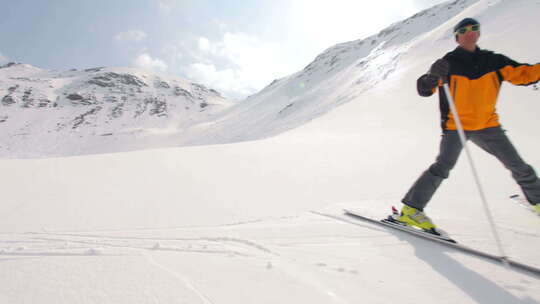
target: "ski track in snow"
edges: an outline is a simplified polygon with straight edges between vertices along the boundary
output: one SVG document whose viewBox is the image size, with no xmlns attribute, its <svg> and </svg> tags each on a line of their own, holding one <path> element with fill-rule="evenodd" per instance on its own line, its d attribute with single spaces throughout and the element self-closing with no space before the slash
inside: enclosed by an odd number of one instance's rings
<svg viewBox="0 0 540 304">
<path fill-rule="evenodd" d="M 157 261 L 156 254 L 161 251 L 174 252 L 181 254 L 216 254 L 231 258 L 236 257 L 263 259 L 268 259 L 267 270 L 277 268 L 287 276 L 303 286 L 310 286 L 331 303 L 350 303 L 331 288 L 314 279 L 313 272 L 328 271 L 341 274 L 358 275 L 358 270 L 349 270 L 341 266 L 332 266 L 327 262 L 316 262 L 285 256 L 257 242 L 243 238 L 225 236 L 207 237 L 182 237 L 109 235 L 89 232 L 83 233 L 33 232 L 25 233 L 3 233 L 0 242 L 0 256 L 11 257 L 59 257 L 92 256 L 97 257 L 139 255 L 145 258 L 148 263 L 172 276 L 201 299 L 201 303 L 211 304 L 215 302 L 188 277 Z M 274 248 L 288 248 L 309 245 L 323 245 L 329 242 L 326 235 L 322 235 L 320 241 L 312 241 L 308 243 L 303 238 L 287 244 L 275 244 Z M 171 229 L 144 229 L 144 231 L 153 230 L 152 234 L 171 233 Z M 307 258 L 313 259 L 312 252 L 305 251 L 303 255 Z M 317 254 L 317 259 L 325 259 L 324 254 Z M 302 250 L 294 248 L 296 254 L 302 255 Z M 180 229 L 183 233 L 188 227 Z M 221 229 L 225 229 L 229 225 L 224 225 Z M 265 222 L 257 219 L 256 223 Z M 249 226 L 252 222 L 242 224 Z M 236 222 L 235 226 L 241 225 Z M 126 230 L 132 232 L 135 230 Z"/>
<path fill-rule="evenodd" d="M 206 295 L 199 289 L 186 277 L 171 269 L 157 262 L 151 255 L 147 254 L 143 254 L 148 262 L 152 265 L 170 274 L 184 284 L 188 289 L 193 291 L 204 303 L 209 304 L 213 304 L 214 302 L 210 300 L 210 298 Z"/>
<path fill-rule="evenodd" d="M 8 240 L 0 241 L 0 243 L 12 244 L 19 243 L 28 247 L 18 246 L 19 251 L 14 251 L 12 247 L 0 248 L 0 255 L 30 255 L 34 256 L 39 255 L 45 256 L 50 255 L 91 255 L 87 253 L 67 252 L 69 253 L 60 253 L 57 251 L 89 250 L 96 247 L 103 248 L 116 248 L 132 250 L 175 251 L 181 253 L 193 253 L 220 254 L 230 256 L 251 256 L 262 253 L 265 254 L 278 255 L 269 249 L 252 241 L 244 239 L 229 237 L 172 238 L 162 237 L 141 237 L 111 236 L 92 234 L 70 234 L 33 232 L 35 233 L 13 234 L 14 240 Z M 34 251 L 32 245 L 37 245 L 44 246 L 48 250 Z M 81 247 L 73 247 L 73 244 L 84 245 L 88 245 Z M 171 243 L 171 245 L 164 245 L 159 242 L 164 242 Z M 60 248 L 57 244 L 63 244 Z"/>
<path fill-rule="evenodd" d="M 52 256 L 105 256 L 142 255 L 146 256 L 152 252 L 166 251 L 181 254 L 201 254 L 220 255 L 228 257 L 250 257 L 286 260 L 294 262 L 279 252 L 279 248 L 286 248 L 306 246 L 334 246 L 336 242 L 344 243 L 357 241 L 356 238 L 342 236 L 337 239 L 335 235 L 331 242 L 326 235 L 319 235 L 316 239 L 308 238 L 280 237 L 278 241 L 274 240 L 273 249 L 264 245 L 259 241 L 250 240 L 246 238 L 226 236 L 196 236 L 198 227 L 189 232 L 189 227 L 184 227 L 176 231 L 195 233 L 194 237 L 184 237 L 168 236 L 163 234 L 174 234 L 176 230 L 166 229 L 143 229 L 145 236 L 129 235 L 108 235 L 104 232 L 98 233 L 87 232 L 83 233 L 40 232 L 14 233 L 3 233 L 0 242 L 0 256 L 39 256 L 43 257 Z M 383 231 L 385 230 L 365 223 L 348 219 L 337 214 L 312 210 L 310 214 L 376 231 Z M 498 226 L 517 235 L 540 238 L 538 234 L 499 224 Z M 327 267 L 327 263 L 323 262 L 308 263 L 296 260 L 295 263 L 306 266 Z M 333 268 L 338 272 L 355 274 L 358 270 L 348 270 L 337 266 Z M 264 223 L 263 219 L 243 224 L 249 226 L 254 223 L 258 224 Z M 225 229 L 226 225 L 221 228 L 217 228 L 217 231 Z M 211 233 L 218 235 L 224 231 Z M 135 230 L 124 230 L 133 233 Z"/>
<path fill-rule="evenodd" d="M 215 254 L 231 257 L 262 257 L 287 259 L 278 252 L 257 242 L 243 238 L 225 236 L 201 237 L 128 236 L 93 233 L 25 232 L 27 233 L 2 233 L 4 239 L 0 239 L 0 256 L 78 256 L 115 256 L 141 254 L 146 256 L 150 252 L 168 251 L 180 253 Z M 317 239 L 300 237 L 282 236 L 273 247 L 292 247 L 296 246 L 325 245 L 332 246 L 337 242 L 349 241 L 350 237 L 344 236 L 339 236 L 341 240 L 328 241 L 328 235 L 320 235 Z M 334 218 L 369 229 L 381 230 L 363 224 L 334 216 L 312 211 L 312 213 Z M 327 264 L 322 262 L 313 264 L 296 261 L 300 264 L 326 268 Z M 142 230 L 147 231 L 152 230 L 156 233 L 171 232 L 170 228 L 163 230 L 149 228 Z M 349 271 L 337 266 L 335 271 L 355 273 L 353 270 Z M 184 227 L 180 230 L 185 231 L 189 227 Z M 257 224 L 265 221 L 256 220 Z M 129 228 L 130 232 L 136 231 Z"/>
</svg>

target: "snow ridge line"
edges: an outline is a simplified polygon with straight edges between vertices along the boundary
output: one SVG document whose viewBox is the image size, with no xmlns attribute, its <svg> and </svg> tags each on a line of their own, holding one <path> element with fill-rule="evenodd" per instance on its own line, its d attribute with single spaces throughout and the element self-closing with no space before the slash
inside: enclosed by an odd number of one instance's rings
<svg viewBox="0 0 540 304">
<path fill-rule="evenodd" d="M 514 261 L 506 257 L 495 255 L 489 253 L 474 249 L 458 243 L 452 243 L 438 239 L 411 233 L 398 229 L 397 230 L 415 237 L 434 242 L 460 251 L 504 265 L 509 264 L 510 269 L 519 270 L 529 275 L 540 278 L 540 269 L 529 265 Z M 357 223 L 341 217 L 337 215 L 323 213 L 315 211 L 311 211 L 311 213 L 321 216 L 337 220 L 358 226 L 362 226 Z M 358 217 L 355 218 L 366 221 L 367 222 L 385 226 L 386 227 L 390 227 L 377 220 L 365 217 Z M 355 217 L 351 213 L 350 217 Z"/>
</svg>

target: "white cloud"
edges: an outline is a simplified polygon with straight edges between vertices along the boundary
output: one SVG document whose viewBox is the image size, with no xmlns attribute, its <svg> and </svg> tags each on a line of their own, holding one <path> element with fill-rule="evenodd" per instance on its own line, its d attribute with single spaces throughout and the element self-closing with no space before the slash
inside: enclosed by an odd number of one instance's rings
<svg viewBox="0 0 540 304">
<path fill-rule="evenodd" d="M 173 10 L 177 3 L 176 4 L 176 0 L 158 0 L 158 4 L 161 11 L 162 12 L 167 14 L 171 12 Z"/>
<path fill-rule="evenodd" d="M 275 75 L 286 76 L 292 69 L 281 61 L 283 50 L 277 43 L 271 43 L 243 33 L 233 33 L 227 32 L 223 36 L 221 41 L 213 42 L 204 37 L 197 38 L 195 47 L 198 52 L 192 56 L 192 61 L 184 71 L 187 77 L 195 81 L 200 82 L 216 89 L 228 97 L 239 98 L 255 93 L 275 79 Z"/>
<path fill-rule="evenodd" d="M 188 77 L 193 80 L 204 84 L 216 89 L 227 97 L 232 98 L 242 98 L 254 92 L 254 89 L 251 84 L 243 80 L 241 72 L 231 68 L 217 69 L 213 64 L 196 63 L 190 65 L 187 69 Z"/>
<path fill-rule="evenodd" d="M 207 38 L 203 37 L 200 37 L 198 40 L 198 45 L 200 50 L 205 51 L 210 51 L 210 42 Z"/>
<path fill-rule="evenodd" d="M 145 53 L 143 53 L 136 58 L 133 63 L 136 67 L 142 68 L 155 71 L 162 72 L 166 71 L 168 69 L 168 65 L 162 60 L 158 58 L 152 58 L 149 54 Z"/>
<path fill-rule="evenodd" d="M 140 42 L 145 39 L 146 39 L 147 35 L 144 31 L 138 30 L 129 30 L 131 31 L 122 32 L 115 35 L 115 40 L 121 42 Z"/>
</svg>

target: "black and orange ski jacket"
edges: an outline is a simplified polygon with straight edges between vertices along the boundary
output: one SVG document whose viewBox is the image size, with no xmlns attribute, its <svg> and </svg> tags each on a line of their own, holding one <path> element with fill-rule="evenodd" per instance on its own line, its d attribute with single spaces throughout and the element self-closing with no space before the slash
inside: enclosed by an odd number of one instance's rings
<svg viewBox="0 0 540 304">
<path fill-rule="evenodd" d="M 496 109 L 497 98 L 502 82 L 507 81 L 515 85 L 528 85 L 536 83 L 540 80 L 540 64 L 533 65 L 518 63 L 503 55 L 478 48 L 473 53 L 459 47 L 442 57 L 450 63 L 449 83 L 451 94 L 453 98 L 464 129 L 470 131 L 479 130 L 492 127 L 500 126 L 499 119 Z M 456 125 L 448 104 L 444 90 L 440 89 L 439 94 L 441 117 L 441 126 L 443 130 L 456 130 Z M 425 74 L 420 77 L 417 82 L 418 93 L 422 96 L 431 96 L 437 91 L 437 87 L 442 85 L 442 82 L 433 82 L 433 75 Z"/>
</svg>

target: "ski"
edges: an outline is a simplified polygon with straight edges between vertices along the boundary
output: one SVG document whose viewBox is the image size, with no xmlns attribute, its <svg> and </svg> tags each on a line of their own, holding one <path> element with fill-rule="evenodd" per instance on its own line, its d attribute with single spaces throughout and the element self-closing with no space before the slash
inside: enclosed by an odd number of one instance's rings
<svg viewBox="0 0 540 304">
<path fill-rule="evenodd" d="M 430 239 L 452 243 L 458 243 L 450 237 L 447 233 L 440 229 L 435 229 L 431 231 L 418 229 L 396 220 L 397 210 L 392 206 L 392 215 L 390 215 L 386 218 L 381 220 L 376 220 L 365 216 L 356 211 L 347 209 L 344 210 L 347 215 L 358 218 L 378 223 L 379 224 L 399 230 Z"/>
<path fill-rule="evenodd" d="M 480 257 L 505 265 L 507 265 L 520 270 L 525 271 L 537 277 L 540 277 L 540 269 L 536 267 L 514 261 L 506 257 L 492 254 L 471 248 L 467 246 L 443 238 L 440 236 L 413 228 L 389 222 L 387 219 L 380 220 L 363 215 L 361 212 L 350 209 L 344 209 L 345 215 L 350 218 L 363 220 L 364 221 L 378 225 L 395 229 L 405 233 L 449 247 L 470 254 Z M 337 216 L 317 212 L 316 214 L 329 217 L 353 224 L 355 223 Z"/>
</svg>

